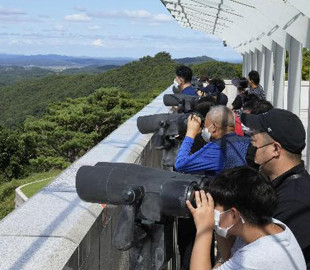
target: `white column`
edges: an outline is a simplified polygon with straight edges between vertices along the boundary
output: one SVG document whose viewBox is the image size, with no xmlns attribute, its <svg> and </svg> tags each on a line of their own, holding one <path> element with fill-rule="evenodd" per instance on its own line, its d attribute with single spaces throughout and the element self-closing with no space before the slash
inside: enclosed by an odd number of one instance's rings
<svg viewBox="0 0 310 270">
<path fill-rule="evenodd" d="M 256 53 L 251 51 L 250 53 L 251 59 L 251 68 L 250 72 L 252 70 L 256 70 L 257 66 L 257 57 Z M 256 52 L 256 49 L 255 50 Z"/>
<path fill-rule="evenodd" d="M 306 167 L 309 172 L 310 166 L 310 69 L 309 71 L 309 87 L 308 104 L 308 114 L 307 133 L 306 150 Z"/>
<path fill-rule="evenodd" d="M 253 52 L 249 51 L 248 55 L 247 68 L 247 74 L 246 74 L 247 76 L 250 71 L 251 71 L 252 67 L 252 58 L 251 53 Z"/>
<path fill-rule="evenodd" d="M 302 44 L 295 39 L 296 38 L 291 37 L 289 55 L 289 64 L 288 87 L 288 91 L 287 106 L 288 110 L 294 113 L 299 116 L 300 112 L 300 99 L 302 72 Z"/>
<path fill-rule="evenodd" d="M 253 64 L 254 58 L 254 54 L 251 50 L 249 53 L 249 73 L 252 69 L 253 71 Z"/>
<path fill-rule="evenodd" d="M 273 103 L 273 55 L 272 51 L 266 48 L 265 49 L 265 70 L 264 83 L 266 96 L 267 100 Z"/>
<path fill-rule="evenodd" d="M 284 99 L 285 79 L 285 49 L 278 44 L 275 44 L 275 50 L 274 57 L 275 62 L 274 79 L 274 107 L 282 109 L 284 109 Z"/>
<path fill-rule="evenodd" d="M 257 71 L 258 65 L 258 51 L 256 48 L 253 54 L 253 56 L 252 65 L 253 65 L 252 69 Z"/>
<path fill-rule="evenodd" d="M 246 70 L 247 66 L 246 68 L 247 64 L 247 53 L 243 53 L 242 55 L 243 59 L 242 70 L 242 76 L 246 77 Z"/>
<path fill-rule="evenodd" d="M 262 51 L 258 51 L 258 57 L 257 70 L 260 75 L 260 82 L 264 89 L 265 85 L 265 48 L 263 45 Z"/>
</svg>

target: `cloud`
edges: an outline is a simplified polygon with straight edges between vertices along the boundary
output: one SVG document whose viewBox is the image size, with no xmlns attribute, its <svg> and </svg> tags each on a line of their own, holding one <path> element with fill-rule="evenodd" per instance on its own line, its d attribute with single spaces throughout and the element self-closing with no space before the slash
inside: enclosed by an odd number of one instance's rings
<svg viewBox="0 0 310 270">
<path fill-rule="evenodd" d="M 64 32 L 65 31 L 65 27 L 62 25 L 55 25 L 54 28 L 54 30 L 60 32 Z"/>
<path fill-rule="evenodd" d="M 85 10 L 87 9 L 81 6 L 75 6 L 74 9 L 75 10 L 83 12 L 87 11 Z"/>
<path fill-rule="evenodd" d="M 99 47 L 106 47 L 106 45 L 102 39 L 97 39 L 91 43 L 92 46 Z"/>
<path fill-rule="evenodd" d="M 26 15 L 26 13 L 21 10 L 17 9 L 12 9 L 4 8 L 0 6 L 0 15 L 4 16 L 19 15 Z"/>
<path fill-rule="evenodd" d="M 92 20 L 92 18 L 88 16 L 88 15 L 84 13 L 79 13 L 81 14 L 74 14 L 65 16 L 65 20 L 69 21 L 78 22 L 87 22 Z"/>
<path fill-rule="evenodd" d="M 126 16 L 133 18 L 149 18 L 153 15 L 149 12 L 144 10 L 130 11 L 126 10 L 125 9 L 124 14 L 126 14 Z"/>
<path fill-rule="evenodd" d="M 103 19 L 108 18 L 126 19 L 133 20 L 141 20 L 146 21 L 149 23 L 165 23 L 173 21 L 172 17 L 165 14 L 153 14 L 145 10 L 131 10 L 133 11 L 128 10 L 124 10 L 122 11 L 118 11 L 98 12 L 87 12 L 87 13 L 90 17 L 103 18 Z"/>
<path fill-rule="evenodd" d="M 172 17 L 165 14 L 156 14 L 158 15 L 154 15 L 153 17 L 155 21 L 160 22 L 168 22 L 173 21 L 173 18 Z"/>
<path fill-rule="evenodd" d="M 101 29 L 101 27 L 97 25 L 92 25 L 94 26 L 89 26 L 88 29 L 91 30 L 97 30 Z"/>
</svg>

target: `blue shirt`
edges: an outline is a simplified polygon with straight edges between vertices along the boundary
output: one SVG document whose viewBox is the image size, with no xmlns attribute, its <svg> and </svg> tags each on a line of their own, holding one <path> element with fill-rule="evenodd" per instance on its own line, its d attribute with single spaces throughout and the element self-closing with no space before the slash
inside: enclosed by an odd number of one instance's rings
<svg viewBox="0 0 310 270">
<path fill-rule="evenodd" d="M 195 88 L 191 87 L 193 86 L 189 86 L 185 88 L 184 88 L 182 92 L 180 93 L 187 95 L 198 96 L 197 92 L 196 92 Z"/>
<path fill-rule="evenodd" d="M 175 164 L 175 170 L 188 173 L 205 173 L 206 175 L 213 176 L 219 174 L 222 170 L 240 166 L 246 166 L 246 157 L 247 149 L 250 143 L 250 138 L 239 136 L 233 132 L 226 135 L 219 139 L 210 142 L 198 151 L 191 155 L 191 149 L 195 140 L 186 136 L 178 152 Z"/>
</svg>

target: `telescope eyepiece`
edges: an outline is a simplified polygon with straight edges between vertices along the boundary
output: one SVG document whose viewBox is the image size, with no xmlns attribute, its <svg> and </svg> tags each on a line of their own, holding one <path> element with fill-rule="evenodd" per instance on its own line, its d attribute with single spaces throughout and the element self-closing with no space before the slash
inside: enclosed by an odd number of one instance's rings
<svg viewBox="0 0 310 270">
<path fill-rule="evenodd" d="M 123 191 L 122 196 L 122 198 L 124 202 L 126 205 L 130 205 L 138 203 L 144 196 L 144 191 L 143 187 L 137 186 L 133 186 L 135 187 L 129 187 Z"/>
<path fill-rule="evenodd" d="M 167 120 L 165 121 L 161 121 L 160 123 L 160 127 L 165 128 L 169 126 L 169 121 Z"/>
</svg>

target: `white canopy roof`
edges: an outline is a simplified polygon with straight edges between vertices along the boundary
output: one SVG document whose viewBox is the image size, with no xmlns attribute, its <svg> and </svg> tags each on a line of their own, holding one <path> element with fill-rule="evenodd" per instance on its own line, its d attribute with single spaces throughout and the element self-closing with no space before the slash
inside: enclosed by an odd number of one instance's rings
<svg viewBox="0 0 310 270">
<path fill-rule="evenodd" d="M 284 48 L 289 48 L 290 36 L 294 38 L 305 47 L 310 48 L 310 0 L 161 0 L 172 15 L 183 27 L 187 27 L 214 35 L 224 40 L 231 46 L 241 53 L 258 50 L 262 51 L 262 45 L 271 50 L 273 41 Z"/>
</svg>

